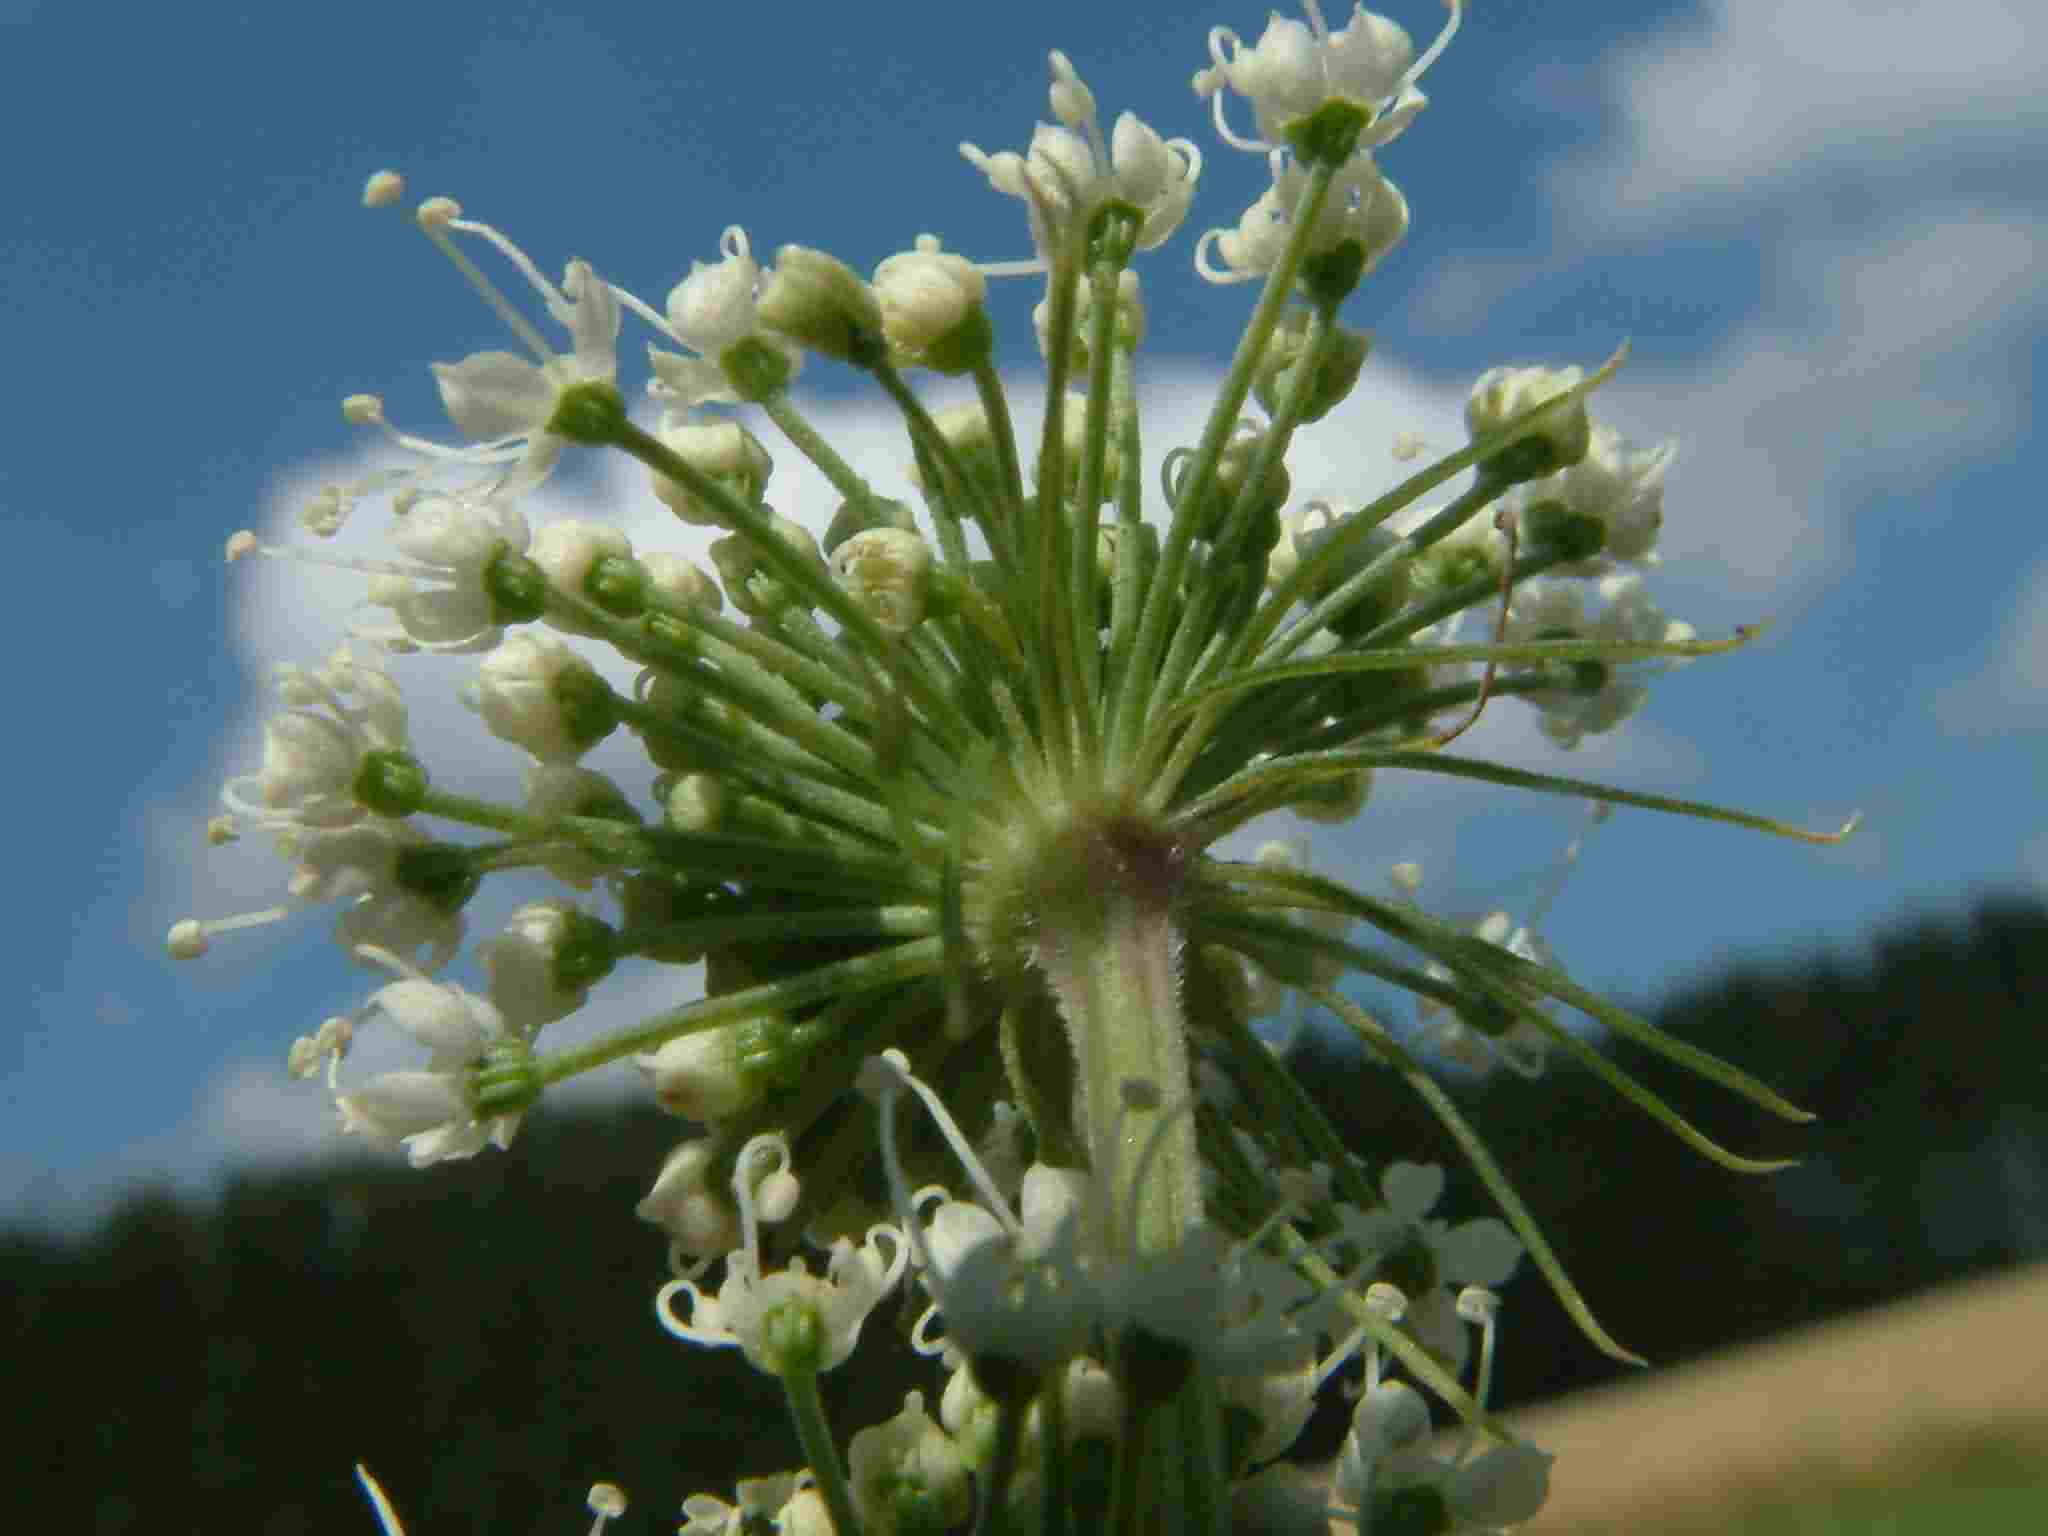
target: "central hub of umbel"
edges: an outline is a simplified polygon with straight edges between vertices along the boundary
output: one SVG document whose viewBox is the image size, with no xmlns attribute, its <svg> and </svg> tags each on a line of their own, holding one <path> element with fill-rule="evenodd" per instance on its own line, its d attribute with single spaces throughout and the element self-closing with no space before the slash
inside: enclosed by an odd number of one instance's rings
<svg viewBox="0 0 2048 1536">
<path fill-rule="evenodd" d="M 1105 929 L 1140 914 L 1155 919 L 1168 917 L 1177 902 L 1192 857 L 1185 844 L 1157 821 L 1120 802 L 1069 804 L 1050 815 L 1036 806 L 1002 822 L 986 847 L 972 850 L 966 889 L 967 923 L 994 971 L 1007 971 L 1030 965 L 1048 943 L 1100 940 Z"/>
</svg>

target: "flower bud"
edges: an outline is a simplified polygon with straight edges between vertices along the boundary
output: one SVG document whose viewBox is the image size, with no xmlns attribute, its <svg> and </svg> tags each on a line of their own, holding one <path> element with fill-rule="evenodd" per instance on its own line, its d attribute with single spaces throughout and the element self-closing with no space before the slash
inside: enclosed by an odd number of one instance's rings
<svg viewBox="0 0 2048 1536">
<path fill-rule="evenodd" d="M 763 563 L 760 548 L 751 536 L 736 533 L 712 542 L 708 553 L 736 610 L 751 617 L 775 614 L 798 599 L 779 574 Z M 776 534 L 803 557 L 823 569 L 823 561 L 814 538 L 802 525 L 779 515 L 771 514 L 771 524 Z"/>
<path fill-rule="evenodd" d="M 510 1026 L 527 1035 L 578 1010 L 587 999 L 590 987 L 611 970 L 614 958 L 610 926 L 563 900 L 531 903 L 514 911 L 502 933 L 478 947 L 489 979 L 488 995 Z"/>
<path fill-rule="evenodd" d="M 1512 484 L 1544 476 L 1582 460 L 1589 448 L 1591 427 L 1582 397 L 1551 412 L 1480 464 L 1481 473 L 1499 483 Z M 1516 418 L 1577 386 L 1585 376 L 1579 367 L 1557 370 L 1541 367 L 1497 367 L 1484 372 L 1471 390 L 1465 411 L 1468 428 L 1474 439 L 1503 429 Z"/>
<path fill-rule="evenodd" d="M 832 518 L 821 543 L 828 557 L 836 553 L 840 545 L 856 535 L 874 529 L 893 528 L 915 533 L 918 529 L 914 512 L 906 503 L 890 498 L 875 496 L 864 496 L 843 501 Z"/>
<path fill-rule="evenodd" d="M 908 360 L 948 375 L 966 372 L 989 355 L 994 337 L 984 309 L 986 280 L 978 267 L 959 255 L 941 251 L 935 237 L 920 236 L 916 249 L 887 257 L 875 269 L 874 292 L 880 307 L 883 334 L 892 348 Z"/>
<path fill-rule="evenodd" d="M 1474 582 L 1497 584 L 1507 560 L 1507 539 L 1491 518 L 1483 515 L 1466 522 L 1416 556 L 1412 568 L 1417 583 L 1442 591 L 1459 588 Z M 1425 508 L 1424 517 L 1439 508 Z"/>
<path fill-rule="evenodd" d="M 1340 777 L 1321 781 L 1303 790 L 1299 796 L 1289 802 L 1289 809 L 1304 819 L 1323 824 L 1335 825 L 1350 821 L 1360 813 L 1368 800 L 1373 780 L 1372 769 L 1362 769 Z"/>
<path fill-rule="evenodd" d="M 629 538 L 618 529 L 589 519 L 562 519 L 543 525 L 532 539 L 526 555 L 544 572 L 554 590 L 586 602 L 594 600 L 590 587 L 594 567 L 604 558 L 631 560 L 633 551 Z M 590 634 L 594 631 L 567 615 L 547 614 L 542 620 L 551 627 L 566 633 Z"/>
<path fill-rule="evenodd" d="M 693 1122 L 710 1123 L 747 1109 L 760 1100 L 764 1086 L 756 1075 L 744 1071 L 737 1046 L 738 1025 L 724 1024 L 678 1037 L 635 1059 L 636 1064 L 647 1076 L 663 1109 Z"/>
<path fill-rule="evenodd" d="M 668 824 L 680 830 L 694 832 L 714 831 L 721 822 L 725 799 L 725 788 L 722 780 L 715 775 L 700 772 L 679 775 L 662 796 Z"/>
<path fill-rule="evenodd" d="M 661 427 L 655 436 L 676 455 L 749 505 L 758 504 L 772 470 L 772 460 L 757 439 L 736 421 L 671 423 Z M 698 499 L 685 486 L 658 473 L 652 473 L 652 492 L 684 522 L 697 526 L 726 526 L 716 508 Z"/>
<path fill-rule="evenodd" d="M 714 357 L 747 336 L 755 327 L 755 298 L 760 269 L 753 259 L 744 232 L 736 226 L 728 229 L 721 240 L 722 259 L 713 265 L 693 260 L 690 273 L 672 288 L 665 302 L 666 317 L 677 336 L 688 346 L 707 357 Z"/>
<path fill-rule="evenodd" d="M 1282 519 L 1283 535 L 1268 558 L 1267 583 L 1276 586 L 1346 530 L 1345 526 L 1356 514 L 1337 515 L 1325 504 L 1317 501 Z M 1359 638 L 1400 610 L 1409 601 L 1411 564 L 1404 560 L 1391 565 L 1344 609 L 1329 619 L 1328 628 L 1344 638 Z M 1308 595 L 1316 601 L 1328 596 L 1401 544 L 1400 537 L 1382 525 L 1349 534 L 1339 556 L 1325 566 L 1309 584 Z"/>
<path fill-rule="evenodd" d="M 904 635 L 924 620 L 929 599 L 933 561 L 930 547 L 920 535 L 894 528 L 879 528 L 856 534 L 835 549 L 829 561 L 834 577 L 887 634 Z"/>
<path fill-rule="evenodd" d="M 1352 392 L 1371 347 L 1370 336 L 1338 326 L 1326 356 L 1309 381 L 1299 417 L 1302 424 L 1318 421 Z M 1270 414 L 1277 414 L 1307 362 L 1309 314 L 1305 309 L 1287 311 L 1259 368 L 1255 382 L 1255 396 Z"/>
<path fill-rule="evenodd" d="M 693 682 L 666 672 L 654 672 L 644 687 L 642 701 L 652 712 L 718 740 L 730 741 L 734 727 L 731 711 L 723 701 L 704 695 Z M 635 728 L 651 761 L 666 772 L 679 775 L 723 767 L 725 761 L 716 744 L 701 746 L 661 730 Z"/>
<path fill-rule="evenodd" d="M 742 1231 L 726 1179 L 712 1181 L 720 1148 L 715 1138 L 700 1138 L 683 1142 L 668 1157 L 648 1195 L 637 1204 L 636 1215 L 668 1232 L 678 1253 L 690 1257 L 723 1256 L 739 1247 Z"/>
<path fill-rule="evenodd" d="M 1222 537 L 1266 438 L 1246 421 L 1233 434 L 1218 463 L 1205 504 L 1196 512 L 1198 535 L 1211 541 Z M 1276 458 L 1266 471 L 1265 477 L 1250 505 L 1248 522 L 1240 522 L 1240 532 L 1249 532 L 1262 554 L 1272 549 L 1280 533 L 1276 516 L 1291 492 L 1291 479 L 1283 459 Z M 1172 490 L 1176 500 L 1180 497 L 1192 451 L 1179 449 Z"/>
<path fill-rule="evenodd" d="M 993 432 L 985 412 L 977 402 L 968 402 L 933 413 L 934 425 L 985 500 L 993 503 L 1001 492 L 1002 475 Z M 926 486 L 921 472 L 913 468 L 911 475 L 912 483 L 927 496 L 947 490 L 945 486 Z"/>
<path fill-rule="evenodd" d="M 861 366 L 872 360 L 883 331 L 883 313 L 874 291 L 838 259 L 815 249 L 787 244 L 778 252 L 775 267 L 760 298 L 757 313 L 760 324 L 817 353 Z"/>
<path fill-rule="evenodd" d="M 1134 350 L 1142 341 L 1145 330 L 1145 313 L 1140 295 L 1139 277 L 1135 270 L 1126 267 L 1119 273 L 1114 334 L 1116 346 L 1127 351 Z M 1086 372 L 1091 366 L 1090 340 L 1093 333 L 1093 287 L 1085 284 L 1078 289 L 1074 323 L 1074 343 L 1072 365 L 1076 372 Z M 1034 307 L 1032 319 L 1041 355 L 1050 356 L 1050 301 L 1044 300 Z"/>
<path fill-rule="evenodd" d="M 645 570 L 650 592 L 676 607 L 701 607 L 715 613 L 723 608 L 724 596 L 716 582 L 691 561 L 667 551 L 649 551 L 639 558 Z"/>
<path fill-rule="evenodd" d="M 514 633 L 484 659 L 470 700 L 494 735 L 528 751 L 542 763 L 572 763 L 616 728 L 617 716 L 609 688 L 590 665 L 565 644 L 547 634 Z"/>
<path fill-rule="evenodd" d="M 597 818 L 638 824 L 641 818 L 621 789 L 608 776 L 572 764 L 534 764 L 524 780 L 526 814 L 543 822 L 566 816 Z M 579 890 L 587 890 L 609 866 L 572 846 L 564 845 L 551 852 L 544 867 L 558 879 Z"/>
</svg>

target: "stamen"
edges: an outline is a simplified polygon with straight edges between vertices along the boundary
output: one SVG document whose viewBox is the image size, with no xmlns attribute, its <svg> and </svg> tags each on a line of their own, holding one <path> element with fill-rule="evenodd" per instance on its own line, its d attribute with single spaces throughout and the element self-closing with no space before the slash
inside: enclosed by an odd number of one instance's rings
<svg viewBox="0 0 2048 1536">
<path fill-rule="evenodd" d="M 1389 1326 L 1399 1323 L 1408 1309 L 1408 1300 L 1404 1293 L 1389 1282 L 1375 1282 L 1367 1288 L 1364 1299 L 1368 1308 L 1380 1321 Z M 1366 1372 L 1363 1390 L 1369 1392 L 1381 1384 L 1384 1361 L 1378 1341 L 1375 1337 L 1366 1347 Z"/>
<path fill-rule="evenodd" d="M 1481 1347 L 1473 1391 L 1474 1399 L 1482 1410 L 1486 1407 L 1495 1361 L 1497 1321 L 1501 1298 L 1495 1293 L 1482 1287 L 1470 1286 L 1460 1291 L 1455 1305 L 1459 1317 L 1481 1328 Z M 1469 1457 L 1477 1447 L 1479 1433 L 1476 1424 L 1469 1427 L 1458 1455 L 1460 1462 Z"/>
<path fill-rule="evenodd" d="M 591 1489 L 586 1499 L 587 1506 L 596 1517 L 589 1536 L 599 1536 L 607 1521 L 623 1516 L 628 1506 L 627 1498 L 623 1490 L 610 1483 L 597 1483 Z"/>
<path fill-rule="evenodd" d="M 386 169 L 373 173 L 366 181 L 362 196 L 362 203 L 365 208 L 376 209 L 395 205 L 404 195 L 404 180 L 397 172 Z"/>
<path fill-rule="evenodd" d="M 743 1251 L 756 1279 L 761 1276 L 759 1224 L 764 1213 L 756 1193 L 756 1181 L 749 1172 L 749 1165 L 760 1152 L 767 1151 L 776 1154 L 777 1164 L 760 1182 L 765 1186 L 770 1180 L 795 1182 L 790 1170 L 791 1155 L 787 1142 L 781 1134 L 770 1132 L 755 1136 L 745 1143 L 735 1163 L 731 1184 L 742 1226 Z M 784 1182 L 778 1182 L 766 1202 L 785 1217 L 795 1204 Z"/>
<path fill-rule="evenodd" d="M 1451 17 L 1430 46 L 1405 74 L 1397 91 L 1409 88 L 1442 53 L 1459 30 L 1462 19 L 1462 0 L 1445 0 Z"/>
<path fill-rule="evenodd" d="M 448 227 L 481 234 L 511 255 L 517 249 L 488 226 L 461 219 L 459 206 L 443 200 L 430 200 L 419 209 L 415 221 L 431 241 L 452 261 L 489 305 L 537 357 L 543 366 L 555 360 L 556 355 L 537 330 L 516 310 L 484 273 L 460 250 L 446 232 Z M 515 264 L 536 280 L 544 295 L 553 295 L 552 286 L 539 276 L 522 252 L 515 257 Z"/>
<path fill-rule="evenodd" d="M 1024 1230 L 1020 1221 L 1010 1212 L 1006 1199 L 997 1188 L 992 1177 L 934 1090 L 913 1074 L 902 1052 L 892 1049 L 882 1054 L 896 1070 L 897 1081 L 917 1095 L 930 1113 L 943 1137 L 967 1174 L 981 1201 L 1013 1240 L 1021 1238 Z"/>
<path fill-rule="evenodd" d="M 213 937 L 251 927 L 262 926 L 282 920 L 290 915 L 291 908 L 281 906 L 215 919 L 186 918 L 174 924 L 167 935 L 167 948 L 172 959 L 196 958 L 208 951 Z"/>
<path fill-rule="evenodd" d="M 1499 645 L 1504 641 L 1512 595 L 1513 567 L 1517 551 L 1517 520 L 1504 508 L 1495 514 L 1494 527 L 1504 535 L 1506 546 L 1502 568 L 1500 603 L 1493 630 L 1492 644 Z M 1498 667 L 1497 659 L 1489 658 L 1483 671 L 1477 696 L 1470 712 L 1463 721 L 1436 736 L 1424 739 L 1423 745 L 1426 750 L 1441 749 L 1461 735 L 1477 722 L 1490 698 Z"/>
</svg>

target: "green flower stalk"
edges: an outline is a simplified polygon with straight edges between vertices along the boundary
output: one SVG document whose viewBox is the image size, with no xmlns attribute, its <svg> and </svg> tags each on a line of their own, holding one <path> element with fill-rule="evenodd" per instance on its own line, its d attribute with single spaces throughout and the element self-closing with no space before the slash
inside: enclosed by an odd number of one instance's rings
<svg viewBox="0 0 2048 1536">
<path fill-rule="evenodd" d="M 1419 58 L 1399 26 L 1361 10 L 1342 31 L 1276 19 L 1255 47 L 1219 30 L 1197 85 L 1228 144 L 1269 156 L 1272 186 L 1197 252 L 1205 275 L 1263 285 L 1200 435 L 1191 445 L 1147 440 L 1136 258 L 1172 236 L 1191 203 L 1202 157 L 1125 114 L 1107 136 L 1073 64 L 1053 53 L 1052 114 L 1025 154 L 965 152 L 1030 218 L 1032 262 L 976 266 L 925 236 L 866 281 L 823 251 L 789 245 L 766 267 L 736 229 L 655 308 L 573 262 L 557 287 L 505 236 L 436 198 L 416 218 L 534 355 L 482 354 L 434 371 L 467 447 L 447 448 L 390 427 L 372 396 L 348 402 L 421 464 L 323 497 L 322 529 L 369 496 L 393 494 L 395 560 L 356 563 L 379 617 L 322 667 L 284 671 L 259 770 L 227 786 L 228 821 L 271 831 L 295 868 L 278 909 L 172 929 L 173 953 L 195 956 L 223 931 L 337 901 L 344 946 L 399 978 L 292 1048 L 295 1072 L 325 1071 L 346 1128 L 430 1162 L 512 1142 L 521 1115 L 554 1083 L 632 1058 L 665 1106 L 697 1122 L 638 1208 L 672 1243 L 659 1321 L 689 1343 L 734 1347 L 785 1383 L 809 1468 L 685 1506 L 688 1532 L 770 1517 L 784 1530 L 1219 1530 L 1274 1506 L 1396 1531 L 1495 1529 L 1534 1513 L 1549 1463 L 1484 1413 L 1499 1287 L 1526 1252 L 1597 1344 L 1622 1357 L 1556 1262 L 1501 1166 L 1403 1042 L 1340 988 L 1361 973 L 1412 991 L 1446 1050 L 1532 1075 L 1563 1049 L 1707 1155 L 1748 1170 L 1549 1016 L 1561 1001 L 1790 1119 L 1802 1114 L 1761 1085 L 1575 986 L 1532 932 L 1502 915 L 1474 932 L 1311 871 L 1298 849 L 1225 858 L 1219 840 L 1280 809 L 1325 822 L 1367 814 L 1377 775 L 1424 772 L 1830 840 L 1769 819 L 1465 757 L 1446 750 L 1485 708 L 1532 708 L 1561 748 L 1622 723 L 1656 670 L 1737 646 L 1664 618 L 1644 590 L 1670 453 L 1628 448 L 1590 409 L 1617 366 L 1492 369 L 1472 390 L 1467 444 L 1360 506 L 1292 505 L 1289 446 L 1340 407 L 1370 359 L 1341 306 L 1408 227 L 1407 202 L 1372 160 L 1420 111 L 1416 79 L 1456 31 L 1453 20 Z M 1389 1146 L 1347 1147 L 1253 1027 L 1291 991 L 1323 1007 L 1440 1114 L 1503 1214 L 1454 1227 L 1431 1215 L 1443 1178 Z M 401 691 L 377 655 L 427 649 L 480 655 L 471 704 L 531 765 L 521 804 L 465 796 L 413 750 Z M 915 1283 L 930 1296 L 915 1339 L 948 1375 L 933 1419 L 920 1396 L 842 1455 L 818 1390 L 883 1295 Z M 628 454 L 682 522 L 715 530 L 710 573 L 595 521 L 529 526 L 521 506 L 567 451 Z M 807 419 L 791 385 L 811 357 L 865 373 L 899 414 L 923 508 L 885 498 Z M 994 363 L 987 276 L 1042 273 L 1043 429 L 1027 465 Z M 547 1034 L 619 966 L 703 962 L 704 995 L 590 1043 L 551 1050 Z M 1363 1358 L 1366 1385 L 1335 1488 L 1304 1501 L 1256 1470 L 1287 1449 L 1328 1380 Z M 482 881 L 509 869 L 545 872 L 576 895 L 529 906 L 483 948 L 484 993 L 439 981 Z M 810 462 L 841 498 L 829 527 L 811 530 L 772 509 L 770 436 Z M 424 1065 L 344 1089 L 339 1065 L 370 1020 L 386 1018 L 427 1051 Z M 510 260 L 571 340 L 559 352 L 463 253 L 458 236 Z M 651 326 L 655 423 L 637 421 L 618 383 L 616 340 L 626 314 Z M 646 798 L 581 765 L 593 745 L 623 731 L 646 752 Z M 1466 1456 L 1437 1459 L 1419 1384 L 1475 1426 Z M 919 369 L 973 380 L 976 404 L 933 413 L 912 384 Z M 1161 466 L 1169 516 L 1144 516 L 1146 464 Z M 639 670 L 621 692 L 589 660 L 607 649 Z M 1252 103 L 1255 138 L 1224 123 L 1226 89 Z M 798 1232 L 829 1255 L 818 1273 L 792 1252 Z M 229 555 L 290 553 L 237 534 Z M 1477 1330 L 1478 1388 L 1458 1382 Z"/>
</svg>

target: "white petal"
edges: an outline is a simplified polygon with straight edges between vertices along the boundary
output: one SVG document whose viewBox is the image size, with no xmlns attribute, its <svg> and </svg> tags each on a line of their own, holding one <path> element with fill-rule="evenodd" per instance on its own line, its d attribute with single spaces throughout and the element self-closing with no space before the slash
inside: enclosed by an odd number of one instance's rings
<svg viewBox="0 0 2048 1536">
<path fill-rule="evenodd" d="M 336 1100 L 348 1129 L 368 1133 L 375 1139 L 394 1140 L 417 1135 L 453 1121 L 467 1121 L 468 1107 L 455 1078 L 443 1072 L 401 1071 L 381 1074 L 355 1093 L 342 1095 Z"/>
<path fill-rule="evenodd" d="M 465 435 L 480 441 L 520 436 L 539 430 L 553 412 L 557 390 L 538 365 L 513 353 L 493 351 L 475 354 L 455 364 L 433 363 L 432 368 L 444 404 L 452 420 Z"/>
<path fill-rule="evenodd" d="M 483 1010 L 490 1011 L 488 1005 L 452 985 L 409 979 L 385 985 L 371 1001 L 418 1042 L 437 1055 L 472 1061 L 481 1056 L 488 1041 Z"/>
<path fill-rule="evenodd" d="M 1445 1181 L 1444 1171 L 1440 1166 L 1395 1162 L 1384 1172 L 1381 1182 L 1381 1188 L 1389 1207 L 1398 1215 L 1412 1221 L 1425 1216 L 1441 1196 Z"/>
<path fill-rule="evenodd" d="M 1463 1224 L 1445 1235 L 1434 1244 L 1439 1263 L 1446 1272 L 1446 1278 L 1460 1285 L 1478 1285 L 1494 1289 L 1507 1281 L 1522 1256 L 1523 1245 L 1506 1224 L 1495 1218 L 1484 1218 Z"/>
<path fill-rule="evenodd" d="M 571 261 L 563 287 L 573 304 L 571 328 L 574 339 L 575 371 L 580 379 L 610 381 L 616 373 L 616 342 L 621 326 L 621 315 L 615 295 L 584 261 Z"/>
</svg>

